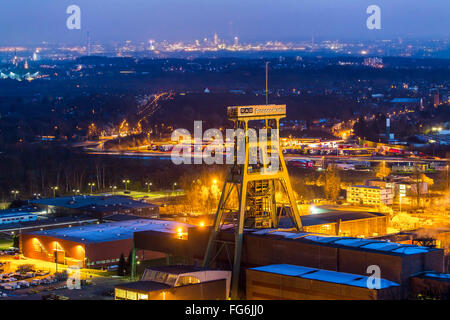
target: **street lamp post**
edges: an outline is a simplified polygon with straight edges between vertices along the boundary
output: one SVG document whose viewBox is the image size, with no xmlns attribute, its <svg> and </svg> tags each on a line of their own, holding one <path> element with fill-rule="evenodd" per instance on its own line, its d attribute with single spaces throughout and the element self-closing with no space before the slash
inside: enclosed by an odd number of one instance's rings
<svg viewBox="0 0 450 320">
<path fill-rule="evenodd" d="M 446 181 L 447 189 L 449 189 L 449 165 L 447 165 L 446 168 Z"/>
<path fill-rule="evenodd" d="M 90 193 L 92 196 L 93 188 L 95 185 L 95 183 L 91 182 L 93 183 L 88 183 L 88 185 L 90 188 Z"/>
<path fill-rule="evenodd" d="M 111 191 L 112 189 L 112 193 L 114 196 L 115 192 L 116 188 L 117 190 L 117 186 L 110 186 Z"/>
<path fill-rule="evenodd" d="M 177 186 L 177 185 L 176 181 L 173 185 L 173 195 L 175 192 L 175 186 Z"/>
<path fill-rule="evenodd" d="M 400 203 L 399 201 L 400 205 L 400 211 L 399 211 L 401 214 L 402 210 L 402 197 L 405 195 L 401 194 L 400 195 Z"/>
<path fill-rule="evenodd" d="M 53 192 L 53 196 L 55 199 L 56 195 L 56 190 L 58 190 L 58 186 L 55 186 L 51 187 L 51 188 Z"/>
<path fill-rule="evenodd" d="M 125 179 L 122 181 L 125 185 L 125 191 L 128 191 L 127 187 L 128 185 L 129 182 L 130 184 L 130 180 L 129 179 Z"/>
<path fill-rule="evenodd" d="M 147 185 L 147 193 L 150 193 L 150 188 L 152 185 L 152 183 L 150 182 L 146 182 L 145 185 Z"/>
<path fill-rule="evenodd" d="M 19 191 L 17 190 L 12 190 L 11 192 L 14 196 L 15 201 L 17 198 L 17 194 L 19 194 Z"/>
</svg>

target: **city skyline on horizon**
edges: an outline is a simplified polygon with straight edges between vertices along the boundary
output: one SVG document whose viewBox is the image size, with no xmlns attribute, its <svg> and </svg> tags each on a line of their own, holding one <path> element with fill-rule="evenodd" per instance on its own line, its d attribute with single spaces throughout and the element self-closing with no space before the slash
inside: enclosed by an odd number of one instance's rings
<svg viewBox="0 0 450 320">
<path fill-rule="evenodd" d="M 262 5 L 254 0 L 249 0 L 244 3 L 236 1 L 218 1 L 212 4 L 202 0 L 195 0 L 188 2 L 181 0 L 155 1 L 151 3 L 141 0 L 132 0 L 135 5 L 131 6 L 124 0 L 109 0 L 107 6 L 102 6 L 101 1 L 91 2 L 86 0 L 68 1 L 41 0 L 38 6 L 34 3 L 24 5 L 24 0 L 12 3 L 0 4 L 4 16 L 0 22 L 0 45 L 33 45 L 45 41 L 51 43 L 84 44 L 89 31 L 92 42 L 108 44 L 128 40 L 135 42 L 153 40 L 174 42 L 178 41 L 189 42 L 206 38 L 211 39 L 216 32 L 223 40 L 232 41 L 236 35 L 240 41 L 249 43 L 271 41 L 294 42 L 298 41 L 317 40 L 359 41 L 406 38 L 443 40 L 449 38 L 450 23 L 446 17 L 446 6 L 450 8 L 448 1 L 440 0 L 425 4 L 402 0 L 392 3 L 386 0 L 369 1 L 365 0 L 355 3 L 349 0 L 342 0 L 338 6 L 330 0 L 324 0 L 320 3 L 309 0 L 299 2 L 290 0 L 268 1 Z M 374 3 L 381 8 L 381 30 L 369 30 L 365 22 L 370 15 L 365 10 Z M 81 29 L 69 30 L 66 26 L 66 21 L 70 15 L 65 11 L 73 3 L 81 8 Z M 416 9 L 421 4 L 421 10 Z"/>
</svg>

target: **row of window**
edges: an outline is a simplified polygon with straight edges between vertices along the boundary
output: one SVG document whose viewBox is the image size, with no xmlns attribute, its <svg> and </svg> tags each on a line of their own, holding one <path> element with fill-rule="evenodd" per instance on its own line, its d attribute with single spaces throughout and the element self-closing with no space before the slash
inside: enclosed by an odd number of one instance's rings
<svg viewBox="0 0 450 320">
<path fill-rule="evenodd" d="M 1 224 L 2 223 L 18 221 L 25 220 L 30 220 L 35 216 L 21 216 L 23 217 L 9 218 L 4 218 L 0 219 Z"/>
<path fill-rule="evenodd" d="M 129 291 L 117 288 L 116 290 L 115 288 L 115 298 L 119 300 L 148 300 L 148 294 L 136 293 L 138 292 Z"/>
<path fill-rule="evenodd" d="M 100 265 L 102 264 L 117 263 L 120 261 L 120 258 L 115 258 L 117 259 L 110 259 L 95 261 L 89 262 L 88 261 L 86 265 L 89 266 Z M 136 256 L 136 260 L 137 259 L 140 257 Z"/>
<path fill-rule="evenodd" d="M 96 265 L 112 263 L 119 262 L 120 259 L 118 258 L 116 259 L 109 259 L 96 261 L 90 262 L 87 263 L 87 266 L 92 266 Z"/>
</svg>

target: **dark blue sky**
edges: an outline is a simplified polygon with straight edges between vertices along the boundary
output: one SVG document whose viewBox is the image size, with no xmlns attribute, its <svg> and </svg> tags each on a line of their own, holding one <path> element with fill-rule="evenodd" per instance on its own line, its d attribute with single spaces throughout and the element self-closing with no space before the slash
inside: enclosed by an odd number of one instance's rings
<svg viewBox="0 0 450 320">
<path fill-rule="evenodd" d="M 450 0 L 269 0 L 67 0 L 1 0 L 0 5 L 0 45 L 35 44 L 43 41 L 73 43 L 85 42 L 86 32 L 90 31 L 93 41 L 106 42 L 128 40 L 146 40 L 151 38 L 158 40 L 191 40 L 209 37 L 216 31 L 221 38 L 231 39 L 236 34 L 243 41 L 272 40 L 300 40 L 311 39 L 312 34 L 317 39 L 349 39 L 364 40 L 376 38 L 381 39 L 408 37 L 427 39 L 448 38 L 450 34 Z M 366 8 L 373 4 L 379 5 L 382 11 L 381 22 L 382 30 L 367 30 L 366 25 Z M 67 30 L 66 25 L 66 9 L 71 3 L 81 7 L 81 30 Z"/>
</svg>

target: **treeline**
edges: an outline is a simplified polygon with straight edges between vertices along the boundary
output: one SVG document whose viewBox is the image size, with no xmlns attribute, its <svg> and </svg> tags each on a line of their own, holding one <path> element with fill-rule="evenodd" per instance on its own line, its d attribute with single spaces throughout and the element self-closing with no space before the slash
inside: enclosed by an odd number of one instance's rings
<svg viewBox="0 0 450 320">
<path fill-rule="evenodd" d="M 53 197 L 53 187 L 59 187 L 55 192 L 56 196 L 75 194 L 77 189 L 81 193 L 90 193 L 89 183 L 94 183 L 93 192 L 108 192 L 112 190 L 109 186 L 115 186 L 119 189 L 124 189 L 125 185 L 121 182 L 125 179 L 129 180 L 128 190 L 147 190 L 146 182 L 151 182 L 153 190 L 162 189 L 171 190 L 175 182 L 179 187 L 185 174 L 198 170 L 200 166 L 190 165 L 175 165 L 169 160 L 163 160 L 141 157 L 131 158 L 124 156 L 92 155 L 52 144 L 45 145 L 41 144 L 24 144 L 19 147 L 9 148 L 0 154 L 0 201 L 8 201 L 14 199 L 13 190 L 19 190 L 17 198 L 26 199 L 40 193 L 41 197 Z"/>
</svg>

